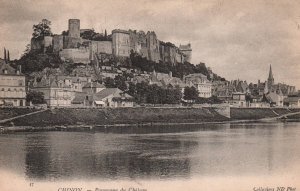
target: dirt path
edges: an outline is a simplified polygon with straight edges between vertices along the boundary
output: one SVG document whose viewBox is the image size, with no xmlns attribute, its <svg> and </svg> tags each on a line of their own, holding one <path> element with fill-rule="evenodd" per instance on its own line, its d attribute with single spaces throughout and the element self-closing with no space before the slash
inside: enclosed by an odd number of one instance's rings
<svg viewBox="0 0 300 191">
<path fill-rule="evenodd" d="M 43 109 L 45 110 L 41 110 L 25 114 L 17 116 L 14 117 L 1 120 L 0 119 L 0 124 L 10 121 L 16 119 L 24 117 L 38 113 L 44 112 L 48 110 L 49 109 Z"/>
</svg>

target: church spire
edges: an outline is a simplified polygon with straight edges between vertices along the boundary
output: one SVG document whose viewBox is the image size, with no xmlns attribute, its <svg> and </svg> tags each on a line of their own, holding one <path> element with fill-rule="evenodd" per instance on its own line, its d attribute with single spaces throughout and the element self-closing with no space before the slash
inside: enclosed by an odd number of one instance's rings
<svg viewBox="0 0 300 191">
<path fill-rule="evenodd" d="M 269 74 L 269 78 L 267 79 L 271 80 L 274 80 L 272 72 L 272 68 L 270 64 Z"/>
<path fill-rule="evenodd" d="M 267 82 L 268 80 L 267 84 L 268 83 L 269 92 L 271 90 L 273 85 L 274 85 L 274 80 L 272 70 L 272 68 L 270 64 L 269 76 Z"/>
</svg>

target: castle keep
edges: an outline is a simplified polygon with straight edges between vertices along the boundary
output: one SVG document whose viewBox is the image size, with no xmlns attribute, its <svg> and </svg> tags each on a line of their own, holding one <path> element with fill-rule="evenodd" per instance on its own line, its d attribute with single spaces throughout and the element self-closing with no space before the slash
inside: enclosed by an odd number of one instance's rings
<svg viewBox="0 0 300 191">
<path fill-rule="evenodd" d="M 81 37 L 82 33 L 92 29 L 80 29 L 80 19 L 69 19 L 68 24 L 68 30 L 67 34 L 49 36 L 45 36 L 40 39 L 31 38 L 31 49 L 45 52 L 48 51 L 59 54 L 62 59 L 66 61 L 71 61 L 75 63 L 82 63 L 86 64 L 94 60 L 96 54 L 112 54 L 119 57 L 129 57 L 131 52 L 132 51 L 138 53 L 139 55 L 157 63 L 161 61 L 164 62 L 169 62 L 173 64 L 187 62 L 191 62 L 191 53 L 192 51 L 191 44 L 185 45 L 181 45 L 177 47 L 173 44 L 168 42 L 166 43 L 158 39 L 154 31 L 149 31 L 146 33 L 143 31 L 139 31 L 115 29 L 112 32 L 110 39 L 102 40 L 88 40 Z"/>
</svg>

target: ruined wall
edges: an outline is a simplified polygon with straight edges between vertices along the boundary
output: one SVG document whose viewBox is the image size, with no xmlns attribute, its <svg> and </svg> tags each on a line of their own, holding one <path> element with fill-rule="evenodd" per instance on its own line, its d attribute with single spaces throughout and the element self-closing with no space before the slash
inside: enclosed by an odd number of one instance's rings
<svg viewBox="0 0 300 191">
<path fill-rule="evenodd" d="M 139 36 L 136 32 L 136 31 L 129 30 L 130 45 L 130 50 L 133 50 L 135 52 L 140 53 L 141 46 L 140 45 L 139 40 Z"/>
<path fill-rule="evenodd" d="M 45 36 L 44 39 L 44 45 L 45 49 L 47 47 L 49 47 L 53 45 L 53 40 L 52 42 L 53 38 L 54 37 L 49 36 Z"/>
<path fill-rule="evenodd" d="M 53 47 L 53 38 L 50 36 L 44 36 L 44 37 L 36 39 L 34 38 L 31 39 L 31 50 L 42 50 L 44 52 L 46 51 L 48 47 Z"/>
<path fill-rule="evenodd" d="M 183 53 L 181 53 L 177 48 L 176 55 L 176 62 L 181 63 L 185 62 L 184 61 L 184 57 Z"/>
<path fill-rule="evenodd" d="M 168 44 L 164 45 L 160 48 L 164 51 L 162 53 L 163 59 L 165 62 L 169 62 L 173 64 L 177 63 L 176 62 L 176 48 L 175 46 L 167 45 Z"/>
<path fill-rule="evenodd" d="M 80 20 L 78 19 L 69 19 L 69 25 L 68 30 L 69 28 L 69 34 L 68 32 L 69 37 L 80 38 Z"/>
<path fill-rule="evenodd" d="M 68 36 L 64 36 L 63 39 L 63 48 L 66 49 L 74 48 L 78 48 L 82 42 L 82 39 L 80 38 L 72 37 Z"/>
<path fill-rule="evenodd" d="M 146 35 L 143 31 L 139 31 L 138 36 L 138 41 L 140 48 L 139 52 L 138 52 L 141 56 L 146 58 L 149 59 L 148 53 L 147 42 Z"/>
<path fill-rule="evenodd" d="M 58 52 L 63 49 L 63 35 L 54 35 L 53 38 L 53 50 L 54 52 Z"/>
<path fill-rule="evenodd" d="M 146 36 L 147 40 L 146 42 L 147 42 L 148 55 L 148 59 L 155 62 L 159 62 L 160 58 L 159 47 L 159 42 L 155 33 L 155 32 L 151 31 L 153 32 L 148 32 Z"/>
<path fill-rule="evenodd" d="M 90 52 L 89 48 L 81 48 L 77 49 L 63 49 L 59 54 L 62 59 L 67 60 L 73 61 L 75 63 L 81 63 L 86 64 L 90 63 Z"/>
<path fill-rule="evenodd" d="M 101 53 L 112 54 L 112 41 L 91 41 L 91 48 L 92 54 L 97 53 Z"/>
<path fill-rule="evenodd" d="M 192 50 L 190 42 L 189 44 L 185 45 L 181 45 L 180 44 L 179 49 L 185 56 L 184 58 L 186 59 L 183 61 L 190 62 L 191 62 L 192 54 Z"/>
<path fill-rule="evenodd" d="M 165 60 L 166 54 L 165 47 L 165 43 L 161 41 L 159 45 L 159 47 L 160 57 L 163 62 L 166 62 L 166 58 Z"/>
<path fill-rule="evenodd" d="M 31 41 L 31 50 L 41 50 L 43 46 L 43 39 L 38 39 L 32 38 Z"/>
<path fill-rule="evenodd" d="M 130 39 L 129 32 L 127 31 L 117 29 L 112 31 L 112 40 L 113 54 L 117 56 L 120 56 L 129 57 L 130 53 Z"/>
</svg>

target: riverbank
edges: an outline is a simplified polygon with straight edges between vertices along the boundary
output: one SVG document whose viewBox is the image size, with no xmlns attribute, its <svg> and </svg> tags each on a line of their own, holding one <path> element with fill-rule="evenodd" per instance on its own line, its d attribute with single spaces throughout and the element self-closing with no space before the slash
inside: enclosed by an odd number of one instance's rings
<svg viewBox="0 0 300 191">
<path fill-rule="evenodd" d="M 189 122 L 198 122 L 221 121 L 227 121 L 230 119 L 221 115 L 212 108 L 103 108 L 99 109 L 93 108 L 82 108 L 78 109 L 70 108 L 60 108 L 58 109 L 54 109 L 24 117 L 2 123 L 3 126 L 29 126 L 36 127 L 57 126 L 80 125 L 101 125 L 124 124 L 154 123 L 166 123 Z"/>
<path fill-rule="evenodd" d="M 0 120 L 8 119 L 11 118 L 22 115 L 28 114 L 34 112 L 38 111 L 41 109 L 31 108 L 26 108 L 28 107 L 20 108 L 12 108 L 6 107 L 8 108 L 0 108 Z"/>
<path fill-rule="evenodd" d="M 300 108 L 230 108 L 230 116 L 231 120 L 254 120 L 268 118 L 274 118 L 279 117 L 283 115 L 289 114 L 291 113 L 300 112 Z"/>
<path fill-rule="evenodd" d="M 178 124 L 185 124 L 189 125 L 194 124 L 212 124 L 230 122 L 245 122 L 250 121 L 254 122 L 266 119 L 275 120 L 281 116 L 292 113 L 299 112 L 300 109 L 276 108 L 226 108 L 224 109 L 207 107 L 205 108 L 169 108 L 139 107 L 137 108 L 62 108 L 43 110 L 43 112 L 32 111 L 32 114 L 25 116 L 17 117 L 10 114 L 15 113 L 20 113 L 17 108 L 3 109 L 2 107 L 1 113 L 9 113 L 8 117 L 15 117 L 10 120 L 3 120 L 0 124 L 2 132 L 31 131 L 60 131 L 95 130 L 106 131 L 105 128 L 110 127 L 126 127 L 131 126 L 135 128 L 138 128 L 142 126 L 170 126 Z M 289 117 L 294 119 L 300 116 L 299 114 L 294 117 L 289 115 Z M 30 110 L 23 110 L 23 112 L 28 111 Z"/>
</svg>

